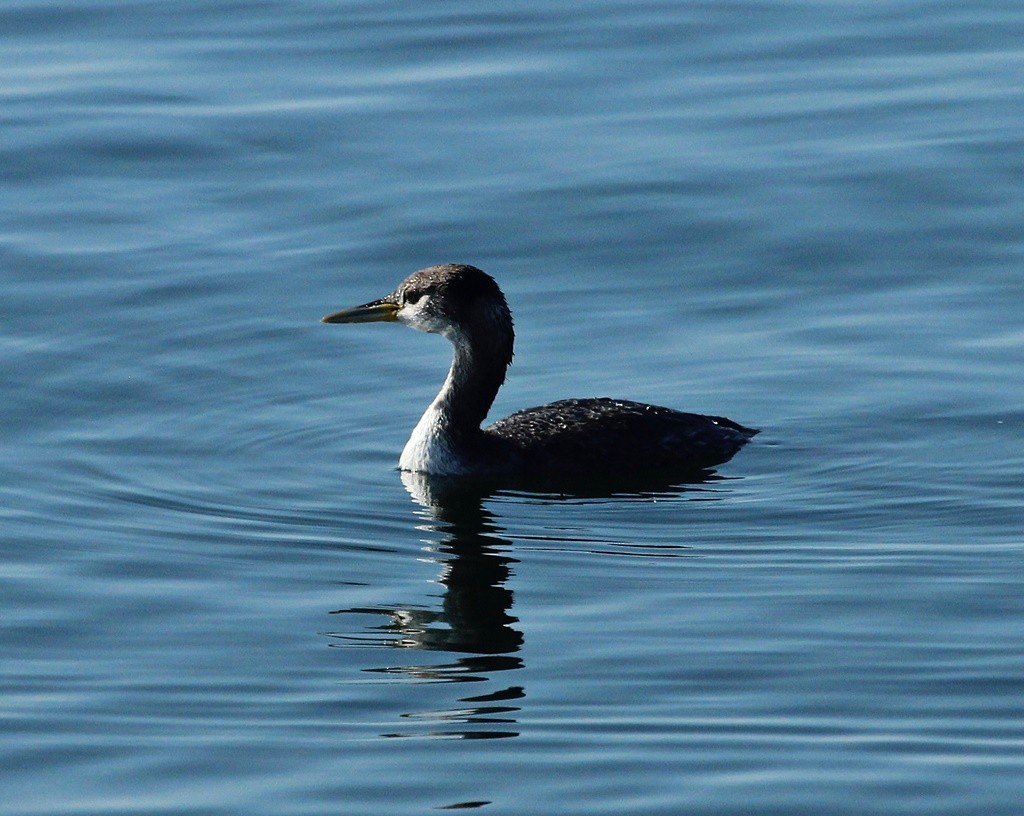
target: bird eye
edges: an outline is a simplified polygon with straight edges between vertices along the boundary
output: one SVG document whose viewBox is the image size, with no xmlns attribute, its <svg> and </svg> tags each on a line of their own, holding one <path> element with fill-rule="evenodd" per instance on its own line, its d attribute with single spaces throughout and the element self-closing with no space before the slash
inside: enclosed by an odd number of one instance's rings
<svg viewBox="0 0 1024 816">
<path fill-rule="evenodd" d="M 423 289 L 407 291 L 404 296 L 404 302 L 409 305 L 413 305 L 420 301 L 425 296 L 432 294 L 435 288 L 431 287 L 428 287 Z"/>
</svg>

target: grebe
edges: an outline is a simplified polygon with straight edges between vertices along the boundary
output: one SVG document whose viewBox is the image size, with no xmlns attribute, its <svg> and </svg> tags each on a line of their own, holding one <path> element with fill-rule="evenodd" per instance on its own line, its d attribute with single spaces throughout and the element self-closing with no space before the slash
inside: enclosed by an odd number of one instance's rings
<svg viewBox="0 0 1024 816">
<path fill-rule="evenodd" d="M 514 337 L 512 317 L 504 296 L 494 279 L 474 266 L 447 263 L 415 272 L 384 298 L 322 317 L 324 323 L 400 322 L 418 330 L 444 335 L 454 346 L 454 359 L 442 388 L 416 426 L 400 457 L 399 469 L 441 476 L 475 476 L 522 481 L 567 478 L 605 480 L 692 476 L 729 460 L 758 430 L 746 428 L 726 418 L 685 413 L 662 407 L 609 398 L 567 399 L 514 413 L 486 428 L 481 427 L 512 362 Z"/>
</svg>

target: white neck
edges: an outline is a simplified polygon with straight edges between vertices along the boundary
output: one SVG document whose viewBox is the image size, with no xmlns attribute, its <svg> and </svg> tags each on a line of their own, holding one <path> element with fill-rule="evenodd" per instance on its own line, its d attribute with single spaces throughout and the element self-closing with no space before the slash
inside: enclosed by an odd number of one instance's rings
<svg viewBox="0 0 1024 816">
<path fill-rule="evenodd" d="M 467 472 L 453 449 L 446 408 L 452 386 L 452 372 L 450 372 L 440 392 L 424 413 L 415 427 L 402 452 L 399 464 L 401 470 L 428 473 L 438 475 L 461 475 Z"/>
<path fill-rule="evenodd" d="M 402 453 L 399 464 L 402 470 L 442 475 L 466 475 L 472 471 L 471 459 L 477 448 L 476 443 L 483 435 L 480 427 L 488 412 L 504 377 L 511 354 L 511 335 L 509 331 L 508 347 L 494 352 L 488 346 L 480 350 L 469 335 L 453 329 L 444 333 L 454 346 L 453 361 L 442 388 L 416 425 Z"/>
</svg>

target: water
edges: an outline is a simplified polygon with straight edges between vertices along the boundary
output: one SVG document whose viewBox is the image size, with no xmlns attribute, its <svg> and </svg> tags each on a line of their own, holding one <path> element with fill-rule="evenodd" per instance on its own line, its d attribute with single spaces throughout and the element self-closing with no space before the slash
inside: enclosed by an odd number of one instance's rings
<svg viewBox="0 0 1024 816">
<path fill-rule="evenodd" d="M 383 6 L 365 2 L 272 4 L 97 2 L 74 5 L 0 3 L 0 274 L 2 278 L 0 745 L 3 811 L 15 814 L 416 814 L 453 806 L 506 814 L 1016 814 L 1024 794 L 1024 547 L 1022 541 L 1024 86 L 1024 13 L 1012 2 L 635 4 Z M 561 397 L 609 394 L 730 416 L 763 432 L 710 482 L 635 495 L 571 497 L 504 492 L 482 497 L 439 497 L 393 468 L 408 432 L 444 376 L 446 343 L 392 326 L 319 326 L 320 315 L 382 295 L 413 269 L 448 260 L 476 263 L 500 279 L 518 320 L 517 360 L 492 416 Z"/>
</svg>

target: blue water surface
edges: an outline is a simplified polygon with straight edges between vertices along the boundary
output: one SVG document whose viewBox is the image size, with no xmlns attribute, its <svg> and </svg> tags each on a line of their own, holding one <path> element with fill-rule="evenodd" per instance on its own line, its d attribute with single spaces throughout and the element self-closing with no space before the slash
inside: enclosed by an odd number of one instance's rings
<svg viewBox="0 0 1024 816">
<path fill-rule="evenodd" d="M 0 383 L 0 811 L 13 814 L 356 814 L 401 816 L 454 808 L 497 814 L 1018 814 L 1024 797 L 1024 310 L 1024 9 L 1008 0 L 646 2 L 385 4 L 362 2 L 0 2 Z M 381 296 L 416 268 L 447 261 L 473 262 L 498 278 L 517 318 L 517 356 L 491 417 L 561 397 L 612 395 L 732 417 L 762 433 L 708 482 L 613 494 L 457 491 L 396 471 L 397 453 L 442 380 L 450 353 L 444 340 L 392 326 L 322 326 L 320 315 Z"/>
</svg>

